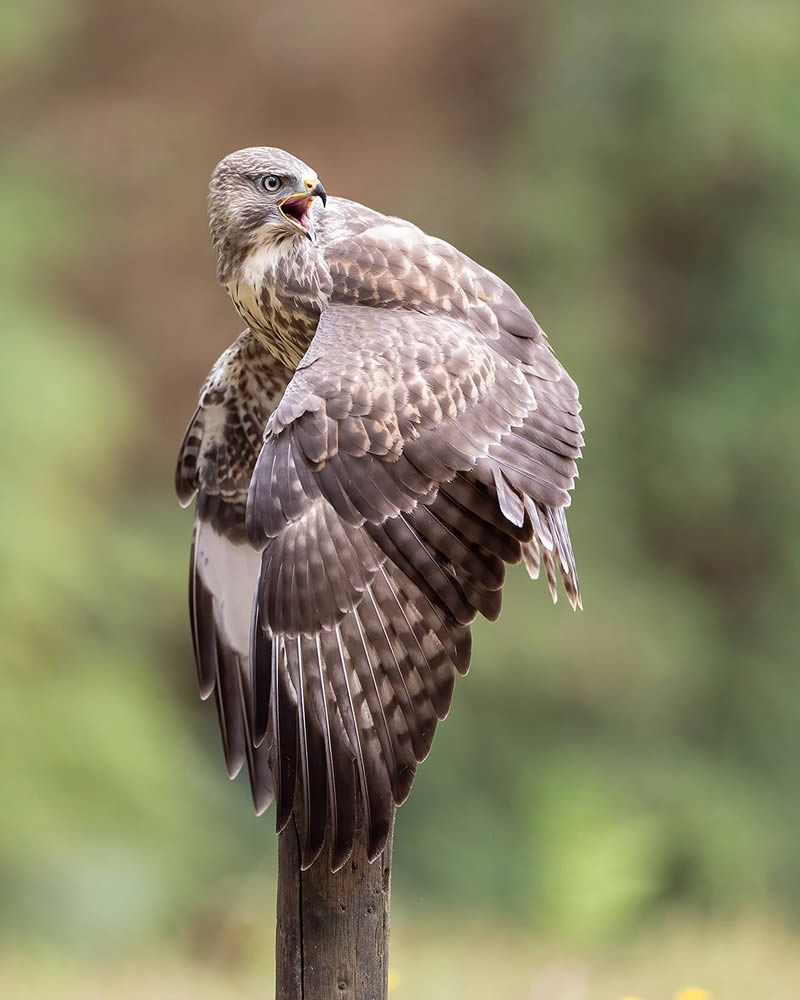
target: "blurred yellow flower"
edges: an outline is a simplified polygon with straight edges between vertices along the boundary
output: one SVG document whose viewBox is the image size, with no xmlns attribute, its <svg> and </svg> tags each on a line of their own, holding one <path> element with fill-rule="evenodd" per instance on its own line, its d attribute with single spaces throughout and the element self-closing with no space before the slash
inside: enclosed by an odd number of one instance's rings
<svg viewBox="0 0 800 1000">
<path fill-rule="evenodd" d="M 679 991 L 674 996 L 673 1000 L 712 1000 L 712 996 L 710 992 L 701 988 L 694 987 L 692 988 L 686 988 Z"/>
<path fill-rule="evenodd" d="M 399 982 L 399 978 L 395 972 L 390 969 L 388 975 L 388 989 L 389 993 L 393 992 Z M 693 998 L 689 998 L 689 1000 L 693 1000 Z"/>
</svg>

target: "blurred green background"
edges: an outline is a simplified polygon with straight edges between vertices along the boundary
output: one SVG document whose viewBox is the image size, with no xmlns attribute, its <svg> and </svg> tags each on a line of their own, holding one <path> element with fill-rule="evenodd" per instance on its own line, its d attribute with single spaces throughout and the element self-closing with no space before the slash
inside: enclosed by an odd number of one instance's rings
<svg viewBox="0 0 800 1000">
<path fill-rule="evenodd" d="M 477 625 L 473 668 L 398 820 L 394 874 L 393 998 L 666 998 L 695 983 L 720 998 L 793 997 L 800 993 L 800 537 L 799 522 L 800 6 L 793 0 L 639 2 L 468 0 L 286 4 L 176 0 L 14 0 L 0 8 L 0 418 L 2 422 L 0 644 L 1 663 L 0 992 L 5 997 L 271 997 L 275 848 L 272 813 L 256 821 L 243 782 L 226 782 L 213 708 L 198 701 L 184 604 L 190 520 L 172 498 L 172 462 L 203 377 L 240 325 L 215 276 L 205 217 L 206 178 L 221 155 L 244 144 L 282 145 L 314 165 L 330 190 L 416 221 L 505 276 L 530 304 L 582 391 L 588 440 L 570 520 L 587 609 L 579 616 L 513 571 L 500 626 Z"/>
</svg>

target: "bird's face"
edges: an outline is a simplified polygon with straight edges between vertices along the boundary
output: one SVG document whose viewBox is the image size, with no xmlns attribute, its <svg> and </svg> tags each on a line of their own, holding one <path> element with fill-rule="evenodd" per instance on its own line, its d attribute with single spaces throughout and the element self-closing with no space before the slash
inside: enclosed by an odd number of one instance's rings
<svg viewBox="0 0 800 1000">
<path fill-rule="evenodd" d="M 327 195 L 315 172 L 301 161 L 281 149 L 266 147 L 253 147 L 231 153 L 219 163 L 212 174 L 209 193 L 209 216 L 212 239 L 219 253 L 245 254 L 256 247 L 278 244 L 292 238 L 315 240 L 314 214 L 318 198 L 325 206 Z"/>
</svg>

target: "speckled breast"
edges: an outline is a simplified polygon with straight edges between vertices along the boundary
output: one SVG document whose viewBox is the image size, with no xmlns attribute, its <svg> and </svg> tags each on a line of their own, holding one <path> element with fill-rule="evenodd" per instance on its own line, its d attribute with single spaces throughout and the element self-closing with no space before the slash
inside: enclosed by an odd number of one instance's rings
<svg viewBox="0 0 800 1000">
<path fill-rule="evenodd" d="M 327 302 L 327 297 L 318 277 L 317 262 L 289 254 L 277 259 L 274 253 L 268 256 L 262 252 L 255 252 L 226 286 L 238 311 L 260 342 L 287 367 L 295 368 L 305 353 L 316 330 L 320 314 Z"/>
</svg>

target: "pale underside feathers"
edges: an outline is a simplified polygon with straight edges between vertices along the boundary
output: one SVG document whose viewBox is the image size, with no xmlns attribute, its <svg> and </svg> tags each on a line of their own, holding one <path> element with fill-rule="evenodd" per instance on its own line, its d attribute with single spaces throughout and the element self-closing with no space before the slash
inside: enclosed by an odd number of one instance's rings
<svg viewBox="0 0 800 1000">
<path fill-rule="evenodd" d="M 214 365 L 182 445 L 175 482 L 184 506 L 197 496 L 190 574 L 190 615 L 201 693 L 216 699 L 227 767 L 233 777 L 246 762 L 257 812 L 275 798 L 278 830 L 295 815 L 306 868 L 328 843 L 333 869 L 347 862 L 356 836 L 366 836 L 370 859 L 383 850 L 394 806 L 408 797 L 417 765 L 429 753 L 437 723 L 447 715 L 457 673 L 466 673 L 470 656 L 470 624 L 478 613 L 497 619 L 506 564 L 523 560 L 532 578 L 543 568 L 554 600 L 559 577 L 572 607 L 581 604 L 577 574 L 565 516 L 583 442 L 577 388 L 555 357 L 532 315 L 507 285 L 451 247 L 409 225 L 380 217 L 331 197 L 320 257 L 327 297 L 313 340 L 294 374 L 275 359 L 249 330 Z M 356 797 L 367 825 L 363 835 L 356 827 Z"/>
</svg>

